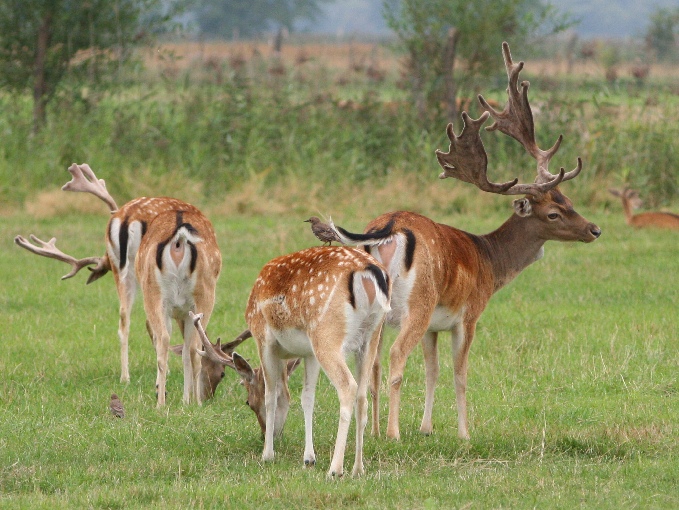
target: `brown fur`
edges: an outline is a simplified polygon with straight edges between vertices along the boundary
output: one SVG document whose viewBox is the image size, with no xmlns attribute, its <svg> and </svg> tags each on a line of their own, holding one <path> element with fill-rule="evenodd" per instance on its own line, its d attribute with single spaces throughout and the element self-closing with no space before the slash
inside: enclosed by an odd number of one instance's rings
<svg viewBox="0 0 679 510">
<path fill-rule="evenodd" d="M 646 212 L 637 214 L 633 214 L 633 210 L 641 207 L 642 203 L 638 191 L 627 188 L 622 191 L 614 189 L 608 190 L 615 196 L 620 197 L 625 215 L 627 224 L 636 228 L 649 228 L 647 227 L 666 229 L 679 230 L 679 215 L 668 212 Z"/>
</svg>

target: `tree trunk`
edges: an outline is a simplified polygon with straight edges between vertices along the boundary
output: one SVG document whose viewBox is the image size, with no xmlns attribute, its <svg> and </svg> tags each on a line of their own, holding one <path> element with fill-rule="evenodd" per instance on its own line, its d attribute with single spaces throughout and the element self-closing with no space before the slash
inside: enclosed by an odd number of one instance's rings
<svg viewBox="0 0 679 510">
<path fill-rule="evenodd" d="M 52 21 L 52 13 L 46 13 L 38 30 L 35 61 L 33 95 L 34 99 L 33 122 L 33 132 L 37 134 L 45 124 L 46 118 L 47 89 L 48 85 L 46 79 L 46 65 L 47 53 L 51 37 Z"/>
<path fill-rule="evenodd" d="M 449 29 L 445 49 L 443 65 L 444 69 L 445 97 L 447 106 L 446 111 L 448 121 L 452 123 L 456 122 L 458 115 L 456 102 L 457 88 L 454 76 L 454 68 L 456 52 L 456 47 L 459 36 L 458 30 L 454 27 Z"/>
</svg>

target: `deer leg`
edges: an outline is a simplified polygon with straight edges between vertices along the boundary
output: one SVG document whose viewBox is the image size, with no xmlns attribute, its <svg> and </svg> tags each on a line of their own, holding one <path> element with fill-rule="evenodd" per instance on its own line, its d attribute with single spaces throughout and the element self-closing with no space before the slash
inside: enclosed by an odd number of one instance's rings
<svg viewBox="0 0 679 510">
<path fill-rule="evenodd" d="M 408 357 L 416 345 L 423 337 L 426 332 L 427 322 L 407 320 L 406 321 L 390 350 L 389 385 L 389 395 L 390 393 L 387 433 L 388 438 L 399 440 L 400 438 L 399 422 L 400 400 L 400 390 L 405 369 L 406 362 Z M 409 317 L 417 316 L 430 317 L 431 313 L 411 311 Z"/>
<path fill-rule="evenodd" d="M 437 340 L 438 335 L 437 332 L 427 332 L 422 339 L 422 346 L 425 364 L 426 389 L 425 398 L 425 407 L 420 429 L 420 432 L 427 435 L 431 434 L 433 430 L 432 419 L 432 413 L 433 409 L 435 388 L 439 374 L 439 366 Z"/>
<path fill-rule="evenodd" d="M 369 343 L 364 351 L 356 353 L 356 370 L 357 394 L 355 407 L 356 421 L 356 445 L 354 465 L 352 471 L 352 477 L 364 476 L 363 450 L 364 442 L 364 434 L 367 423 L 367 390 L 369 379 L 368 374 L 373 375 L 372 371 L 382 337 L 381 332 L 382 327 L 379 324 L 372 333 Z"/>
<path fill-rule="evenodd" d="M 277 405 L 278 388 L 285 365 L 284 361 L 277 357 L 271 348 L 266 345 L 261 349 L 260 355 L 265 384 L 265 399 L 266 419 L 264 447 L 262 457 L 263 461 L 272 461 L 274 458 L 274 449 L 273 445 L 275 425 L 275 417 Z M 264 341 L 269 345 L 276 340 L 273 338 L 268 338 Z"/>
<path fill-rule="evenodd" d="M 456 400 L 458 415 L 458 435 L 461 439 L 470 440 L 468 428 L 467 409 L 466 393 L 468 360 L 469 349 L 474 337 L 476 321 L 470 321 L 464 324 L 460 323 L 452 330 L 452 345 L 454 365 L 455 383 Z"/>
<path fill-rule="evenodd" d="M 157 377 L 156 381 L 157 407 L 160 408 L 165 405 L 166 397 L 166 384 L 168 368 L 168 359 L 171 330 L 171 321 L 166 320 L 159 308 L 158 313 L 149 314 L 147 309 L 147 315 L 150 326 L 153 332 L 157 361 Z"/>
<path fill-rule="evenodd" d="M 131 310 L 135 300 L 137 283 L 132 272 L 128 272 L 123 278 L 117 270 L 114 273 L 120 303 L 119 312 L 119 322 L 118 335 L 120 343 L 121 374 L 120 381 L 126 383 L 130 381 L 129 368 L 129 349 L 128 344 L 130 325 Z"/>
<path fill-rule="evenodd" d="M 384 327 L 380 328 L 379 337 L 377 340 L 376 352 L 371 369 L 371 374 L 370 389 L 372 404 L 372 427 L 371 434 L 379 438 L 380 434 L 379 413 L 379 395 L 381 379 L 381 357 L 384 332 Z"/>
<path fill-rule="evenodd" d="M 305 359 L 304 383 L 301 398 L 301 403 L 304 415 L 305 435 L 304 464 L 307 466 L 314 466 L 316 461 L 313 443 L 313 415 L 315 399 L 315 392 L 320 369 L 320 365 L 314 355 L 310 356 Z"/>
<path fill-rule="evenodd" d="M 343 357 L 340 349 L 333 351 L 314 350 L 318 360 L 321 366 L 337 391 L 340 405 L 338 429 L 334 451 L 329 470 L 327 474 L 328 477 L 341 477 L 343 473 L 343 462 L 349 427 L 357 392 L 357 384 Z M 335 343 L 339 346 L 341 342 L 331 342 L 323 341 L 324 346 Z"/>
</svg>

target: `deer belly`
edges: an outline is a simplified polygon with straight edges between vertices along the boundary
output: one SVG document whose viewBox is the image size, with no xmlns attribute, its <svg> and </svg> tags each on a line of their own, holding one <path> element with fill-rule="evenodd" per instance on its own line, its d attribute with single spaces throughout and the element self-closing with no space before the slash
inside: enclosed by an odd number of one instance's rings
<svg viewBox="0 0 679 510">
<path fill-rule="evenodd" d="M 429 332 L 445 331 L 453 330 L 452 329 L 461 319 L 463 314 L 463 310 L 456 312 L 451 311 L 449 308 L 441 306 L 437 306 L 434 311 L 431 317 L 428 329 Z"/>
<path fill-rule="evenodd" d="M 285 330 L 272 330 L 273 335 L 280 349 L 287 355 L 304 357 L 313 355 L 313 351 L 310 340 L 305 332 L 297 329 L 287 329 Z"/>
</svg>

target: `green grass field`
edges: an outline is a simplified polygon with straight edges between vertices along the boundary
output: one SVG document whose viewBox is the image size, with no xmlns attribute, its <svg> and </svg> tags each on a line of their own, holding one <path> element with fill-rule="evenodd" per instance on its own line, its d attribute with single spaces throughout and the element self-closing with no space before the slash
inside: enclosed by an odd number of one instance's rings
<svg viewBox="0 0 679 510">
<path fill-rule="evenodd" d="M 318 385 L 314 432 L 318 465 L 310 470 L 303 467 L 303 422 L 300 404 L 301 370 L 291 376 L 292 405 L 283 439 L 276 446 L 276 461 L 266 465 L 261 462 L 262 437 L 235 373 L 228 372 L 214 399 L 201 407 L 181 405 L 182 377 L 180 360 L 172 359 L 167 408 L 155 410 L 155 356 L 145 330 L 141 297 L 134 310 L 130 345 L 131 383 L 120 384 L 117 330 L 117 298 L 111 276 L 85 287 L 83 274 L 65 282 L 58 279 L 68 270 L 65 264 L 32 255 L 12 245 L 14 235 L 33 233 L 46 240 L 55 235 L 62 250 L 80 257 L 102 254 L 105 216 L 74 215 L 38 220 L 21 213 L 4 218 L 0 225 L 0 299 L 4 313 L 0 366 L 0 507 L 7 508 L 299 508 L 679 508 L 679 346 L 678 233 L 629 230 L 619 212 L 581 211 L 604 230 L 601 239 L 591 245 L 547 243 L 545 256 L 494 297 L 480 322 L 470 356 L 469 398 L 471 442 L 457 439 L 451 352 L 447 334 L 440 342 L 442 368 L 434 414 L 435 433 L 427 438 L 418 433 L 424 398 L 423 363 L 419 348 L 410 356 L 403 388 L 400 443 L 366 434 L 366 477 L 332 482 L 325 479 L 337 429 L 338 405 L 335 391 L 323 375 Z M 232 338 L 245 327 L 243 311 L 250 287 L 262 265 L 272 257 L 314 244 L 304 216 L 232 217 L 212 215 L 224 260 L 215 310 L 207 332 L 213 337 Z M 480 234 L 500 225 L 505 214 L 492 211 L 484 215 L 435 216 L 437 220 Z M 371 218 L 359 214 L 342 217 L 341 211 L 331 211 L 336 222 L 356 231 Z M 109 415 L 107 402 L 112 391 L 121 396 L 128 414 L 122 421 Z M 238 351 L 258 365 L 255 344 L 249 339 Z M 352 429 L 344 469 L 350 472 L 353 455 Z M 387 398 L 382 388 L 382 430 L 386 427 Z M 382 356 L 386 374 L 387 349 Z"/>
</svg>

